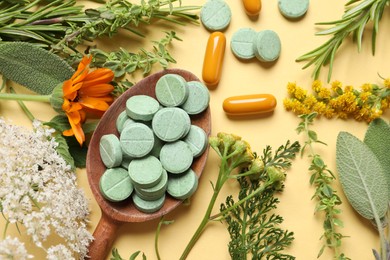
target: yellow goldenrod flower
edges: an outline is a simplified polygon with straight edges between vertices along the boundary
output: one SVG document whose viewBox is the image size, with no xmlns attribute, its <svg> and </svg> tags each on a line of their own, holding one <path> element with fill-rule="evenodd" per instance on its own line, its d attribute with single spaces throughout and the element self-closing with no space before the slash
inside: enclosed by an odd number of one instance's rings
<svg viewBox="0 0 390 260">
<path fill-rule="evenodd" d="M 296 84 L 291 82 L 289 82 L 287 86 L 287 91 L 289 95 L 294 95 L 295 93 L 296 88 Z"/>
<path fill-rule="evenodd" d="M 319 116 L 323 115 L 327 118 L 337 117 L 342 119 L 353 118 L 357 120 L 369 122 L 382 115 L 384 110 L 390 107 L 390 93 L 387 88 L 390 88 L 390 78 L 384 79 L 383 88 L 375 84 L 366 83 L 361 85 L 360 89 L 356 89 L 349 85 L 343 87 L 342 83 L 339 81 L 332 82 L 329 88 L 323 86 L 321 81 L 317 80 L 312 83 L 312 93 L 308 93 L 305 89 L 299 87 L 294 83 L 289 83 L 287 87 L 287 91 L 290 96 L 283 101 L 285 109 L 293 112 L 297 114 L 308 114 L 312 112 L 317 112 Z"/>
<path fill-rule="evenodd" d="M 304 98 L 303 103 L 306 107 L 311 108 L 313 107 L 316 102 L 318 102 L 315 96 L 313 95 L 309 95 L 311 94 L 307 95 L 305 99 Z"/>
<path fill-rule="evenodd" d="M 316 81 L 313 81 L 312 86 L 313 91 L 315 91 L 317 93 L 321 91 L 322 87 L 322 82 L 318 80 L 314 80 Z"/>
<path fill-rule="evenodd" d="M 386 78 L 384 81 L 384 85 L 386 88 L 390 88 L 390 78 Z"/>
<path fill-rule="evenodd" d="M 297 87 L 295 91 L 295 98 L 301 101 L 305 99 L 307 91 L 299 87 Z"/>
<path fill-rule="evenodd" d="M 365 92 L 371 92 L 372 88 L 372 85 L 368 83 L 366 83 L 362 85 L 361 89 Z"/>
<path fill-rule="evenodd" d="M 331 97 L 331 93 L 329 89 L 325 88 L 321 88 L 318 93 L 318 97 L 321 99 L 330 99 Z"/>
<path fill-rule="evenodd" d="M 335 81 L 331 83 L 331 88 L 334 93 L 337 94 L 341 95 L 343 93 L 342 88 L 342 83 L 339 81 Z"/>
</svg>

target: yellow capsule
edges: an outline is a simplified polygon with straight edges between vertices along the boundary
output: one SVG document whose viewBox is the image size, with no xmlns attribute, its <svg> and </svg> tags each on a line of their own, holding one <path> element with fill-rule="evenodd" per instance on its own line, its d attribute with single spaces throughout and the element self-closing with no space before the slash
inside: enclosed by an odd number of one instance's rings
<svg viewBox="0 0 390 260">
<path fill-rule="evenodd" d="M 246 13 L 250 16 L 254 16 L 258 15 L 260 11 L 262 6 L 261 4 L 261 0 L 242 0 Z"/>
<path fill-rule="evenodd" d="M 250 95 L 235 96 L 231 97 L 224 100 L 223 105 L 223 109 L 227 115 L 236 116 L 255 115 L 267 113 L 274 111 L 277 104 L 276 98 L 270 94 L 254 94 Z"/>
<path fill-rule="evenodd" d="M 226 45 L 226 38 L 224 34 L 220 32 L 213 32 L 209 37 L 206 48 L 203 65 L 202 76 L 203 80 L 208 87 L 215 87 L 220 81 L 223 62 Z"/>
</svg>

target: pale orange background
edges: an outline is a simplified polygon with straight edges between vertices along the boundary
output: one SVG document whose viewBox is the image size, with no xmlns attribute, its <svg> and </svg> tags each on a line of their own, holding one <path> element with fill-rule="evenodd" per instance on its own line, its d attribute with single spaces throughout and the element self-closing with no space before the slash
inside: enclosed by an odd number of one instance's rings
<svg viewBox="0 0 390 260">
<path fill-rule="evenodd" d="M 345 1 L 335 0 L 321 0 L 311 1 L 307 15 L 298 21 L 290 21 L 283 17 L 278 10 L 277 1 L 264 1 L 259 19 L 250 19 L 245 13 L 241 1 L 228 0 L 232 13 L 232 19 L 229 26 L 224 32 L 227 39 L 227 45 L 220 84 L 216 89 L 211 91 L 212 135 L 221 131 L 233 133 L 241 136 L 251 144 L 254 151 L 261 153 L 266 144 L 276 149 L 288 140 L 302 142 L 303 137 L 297 135 L 295 129 L 299 122 L 298 116 L 284 110 L 282 102 L 286 95 L 286 86 L 288 82 L 295 82 L 306 89 L 310 89 L 312 68 L 302 70 L 303 63 L 296 63 L 294 59 L 325 42 L 327 37 L 313 35 L 319 28 L 313 23 L 339 19 L 343 13 Z M 295 256 L 298 260 L 315 259 L 322 243 L 319 239 L 323 231 L 322 227 L 323 216 L 314 214 L 315 201 L 311 200 L 315 190 L 309 184 L 309 161 L 307 157 L 297 157 L 288 173 L 284 191 L 280 196 L 280 203 L 276 212 L 285 218 L 282 227 L 295 233 L 295 240 L 287 252 Z M 150 49 L 151 41 L 162 39 L 164 30 L 175 30 L 183 42 L 174 41 L 169 50 L 177 62 L 169 67 L 185 69 L 201 77 L 202 66 L 205 47 L 210 32 L 201 25 L 174 26 L 165 22 L 159 22 L 143 28 L 147 36 L 144 40 L 133 35 L 123 34 L 111 40 L 99 41 L 98 47 L 114 51 L 120 47 L 136 52 L 140 47 Z M 332 80 L 339 80 L 344 83 L 358 87 L 364 83 L 383 83 L 378 75 L 389 77 L 388 62 L 389 58 L 388 45 L 390 38 L 387 29 L 390 25 L 389 11 L 385 10 L 377 40 L 376 55 L 371 55 L 371 38 L 370 29 L 366 30 L 361 53 L 357 53 L 357 46 L 348 38 L 342 45 L 336 56 Z M 208 162 L 199 183 L 199 187 L 188 206 L 183 205 L 164 218 L 175 222 L 171 225 L 163 226 L 160 237 L 159 248 L 162 259 L 178 259 L 200 221 L 204 213 L 212 192 L 210 181 L 215 181 L 219 168 L 219 160 L 214 152 L 210 151 Z M 244 62 L 237 59 L 230 50 L 230 40 L 233 33 L 243 27 L 248 27 L 258 30 L 271 29 L 279 34 L 282 45 L 281 55 L 277 62 L 271 65 L 263 64 L 255 60 Z M 336 187 L 343 201 L 341 218 L 346 226 L 338 231 L 349 238 L 343 239 L 342 251 L 351 259 L 373 259 L 371 248 L 379 248 L 379 242 L 376 231 L 371 224 L 357 215 L 349 205 L 338 184 Z M 248 119 L 228 119 L 222 109 L 222 102 L 226 97 L 254 93 L 271 93 L 277 98 L 278 104 L 274 114 L 266 118 Z M 119 251 L 123 258 L 128 259 L 133 252 L 140 250 L 150 259 L 156 259 L 154 251 L 154 235 L 159 220 L 143 223 L 131 223 L 122 225 L 113 244 Z M 363 122 L 321 119 L 316 122 L 314 128 L 320 139 L 328 144 L 327 146 L 315 146 L 316 153 L 320 154 L 331 170 L 335 172 L 335 145 L 337 134 L 341 131 L 347 131 L 363 139 L 367 124 Z M 214 222 L 209 224 L 187 259 L 196 260 L 230 259 L 227 248 L 229 237 L 225 223 Z M 14 123 L 31 127 L 29 121 L 15 102 L 2 102 L 0 104 L 0 114 Z M 84 189 L 90 202 L 91 212 L 90 230 L 93 231 L 100 218 L 100 210 L 91 194 L 84 169 L 79 169 L 77 173 L 80 187 Z M 49 120 L 55 114 L 47 104 L 26 103 L 33 113 L 40 120 Z M 213 212 L 219 212 L 219 204 L 230 194 L 237 195 L 238 188 L 234 181 L 226 183 Z M 183 5 L 201 5 L 206 1 L 182 0 Z M 326 249 L 321 259 L 332 259 L 333 253 Z M 139 81 L 142 77 L 139 73 L 128 78 L 133 81 Z M 44 254 L 37 249 L 35 259 L 44 259 Z M 326 70 L 323 70 L 320 79 L 326 81 Z M 17 231 L 10 227 L 10 233 L 18 236 Z M 389 113 L 385 113 L 384 118 L 389 120 Z M 156 66 L 153 71 L 158 71 L 162 67 Z"/>
</svg>

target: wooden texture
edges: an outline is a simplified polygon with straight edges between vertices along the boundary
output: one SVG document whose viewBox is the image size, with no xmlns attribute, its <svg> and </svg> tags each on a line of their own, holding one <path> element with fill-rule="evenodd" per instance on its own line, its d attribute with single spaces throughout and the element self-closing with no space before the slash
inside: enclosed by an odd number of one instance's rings
<svg viewBox="0 0 390 260">
<path fill-rule="evenodd" d="M 106 134 L 115 134 L 119 136 L 116 126 L 116 119 L 121 112 L 125 110 L 125 104 L 127 99 L 135 95 L 148 95 L 155 98 L 155 85 L 159 78 L 168 73 L 172 73 L 180 75 L 188 81 L 200 80 L 196 76 L 187 71 L 178 69 L 167 69 L 149 76 L 142 80 L 120 96 L 110 107 L 102 117 L 90 141 L 86 168 L 89 185 L 94 196 L 102 211 L 102 216 L 94 233 L 94 241 L 90 246 L 89 251 L 90 259 L 96 260 L 105 259 L 110 249 L 115 238 L 115 231 L 121 223 L 130 222 L 142 222 L 158 218 L 168 213 L 180 205 L 182 201 L 173 198 L 167 195 L 166 200 L 162 208 L 158 211 L 150 214 L 141 212 L 137 210 L 130 199 L 119 203 L 116 203 L 105 200 L 102 196 L 99 189 L 99 182 L 100 178 L 106 169 L 100 157 L 99 148 L 99 142 L 101 137 Z M 211 122 L 210 109 L 208 108 L 199 115 L 191 116 L 191 123 L 204 129 L 209 137 L 211 130 Z M 191 167 L 196 173 L 200 177 L 206 163 L 209 148 L 208 147 L 203 155 L 195 159 Z"/>
</svg>

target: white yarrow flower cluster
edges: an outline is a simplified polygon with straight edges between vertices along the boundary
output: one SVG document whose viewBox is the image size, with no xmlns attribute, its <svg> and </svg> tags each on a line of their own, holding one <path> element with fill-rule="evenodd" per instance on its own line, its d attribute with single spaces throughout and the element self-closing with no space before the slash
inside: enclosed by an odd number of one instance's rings
<svg viewBox="0 0 390 260">
<path fill-rule="evenodd" d="M 2 213 L 10 223 L 22 224 L 36 246 L 44 248 L 47 252 L 47 259 L 83 259 L 87 254 L 88 245 L 92 240 L 92 236 L 87 229 L 87 224 L 89 212 L 87 200 L 82 190 L 77 187 L 75 172 L 55 150 L 57 144 L 52 136 L 53 130 L 43 126 L 38 120 L 33 123 L 34 131 L 30 131 L 19 126 L 10 125 L 0 118 L 0 209 Z M 63 238 L 64 244 L 54 245 L 46 250 L 44 244 L 48 237 L 53 233 Z M 7 244 L 4 239 L 0 244 L 1 251 Z"/>
</svg>

